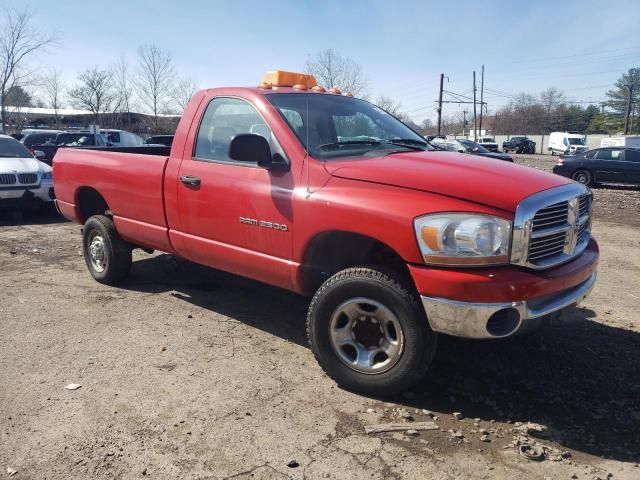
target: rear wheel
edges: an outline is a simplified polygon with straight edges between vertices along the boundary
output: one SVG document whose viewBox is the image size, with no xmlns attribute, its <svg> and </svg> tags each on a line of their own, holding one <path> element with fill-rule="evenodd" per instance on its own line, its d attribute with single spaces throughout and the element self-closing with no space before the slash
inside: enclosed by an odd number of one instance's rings
<svg viewBox="0 0 640 480">
<path fill-rule="evenodd" d="M 132 260 L 132 250 L 130 245 L 120 238 L 111 219 L 102 215 L 94 215 L 86 221 L 83 232 L 83 250 L 85 261 L 90 273 L 98 282 L 110 285 L 115 285 L 127 277 L 130 271 Z"/>
<path fill-rule="evenodd" d="M 433 358 L 436 348 L 436 334 L 429 328 L 427 320 L 416 293 L 395 275 L 374 267 L 370 268 L 361 267 L 342 270 L 327 280 L 316 293 L 310 305 L 307 321 L 307 331 L 311 348 L 323 370 L 341 386 L 348 389 L 374 395 L 383 395 L 401 392 L 409 388 L 423 377 Z"/>
<path fill-rule="evenodd" d="M 573 173 L 571 178 L 575 181 L 579 183 L 583 184 L 587 186 L 591 186 L 593 182 L 592 176 L 590 172 L 586 170 L 578 170 Z"/>
</svg>

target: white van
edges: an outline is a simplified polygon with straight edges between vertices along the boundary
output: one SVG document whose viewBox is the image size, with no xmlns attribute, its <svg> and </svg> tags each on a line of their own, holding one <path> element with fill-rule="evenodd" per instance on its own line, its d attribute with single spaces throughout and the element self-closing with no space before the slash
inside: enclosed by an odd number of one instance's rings
<svg viewBox="0 0 640 480">
<path fill-rule="evenodd" d="M 586 143 L 586 139 L 585 135 L 577 134 L 573 134 L 565 132 L 552 132 L 549 137 L 548 150 L 551 155 L 558 154 L 576 154 L 588 150 Z"/>
<path fill-rule="evenodd" d="M 622 136 L 620 137 L 616 137 L 602 138 L 600 147 L 621 147 L 636 148 L 640 148 L 640 136 Z"/>
</svg>

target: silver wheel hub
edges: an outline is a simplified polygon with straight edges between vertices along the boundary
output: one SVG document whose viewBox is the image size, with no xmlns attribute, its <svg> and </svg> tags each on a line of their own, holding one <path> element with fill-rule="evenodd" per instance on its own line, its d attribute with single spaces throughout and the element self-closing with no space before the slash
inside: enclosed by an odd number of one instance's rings
<svg viewBox="0 0 640 480">
<path fill-rule="evenodd" d="M 333 313 L 330 323 L 330 339 L 334 350 L 340 360 L 349 367 L 356 371 L 367 374 L 379 374 L 391 369 L 401 358 L 404 345 L 404 334 L 401 326 L 395 314 L 388 308 L 379 302 L 368 298 L 354 298 L 340 304 Z"/>
<path fill-rule="evenodd" d="M 101 272 L 106 268 L 106 260 L 104 240 L 99 234 L 95 233 L 90 237 L 88 250 L 91 263 L 93 267 L 96 271 Z"/>
</svg>

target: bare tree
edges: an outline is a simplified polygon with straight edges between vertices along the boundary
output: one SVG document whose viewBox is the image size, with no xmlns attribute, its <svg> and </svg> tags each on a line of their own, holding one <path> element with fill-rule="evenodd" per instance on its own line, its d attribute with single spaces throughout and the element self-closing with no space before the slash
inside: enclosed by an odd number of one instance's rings
<svg viewBox="0 0 640 480">
<path fill-rule="evenodd" d="M 41 77 L 39 82 L 42 90 L 46 106 L 54 110 L 54 116 L 56 124 L 56 128 L 60 129 L 60 124 L 59 111 L 62 106 L 62 100 L 64 87 L 61 70 L 51 68 L 46 74 Z"/>
<path fill-rule="evenodd" d="M 561 105 L 565 102 L 564 92 L 554 87 L 552 87 L 540 93 L 539 99 L 541 104 L 545 107 L 547 113 Z"/>
<path fill-rule="evenodd" d="M 397 102 L 390 97 L 382 95 L 380 95 L 375 102 L 376 105 L 387 112 L 397 117 L 401 112 L 401 103 Z"/>
<path fill-rule="evenodd" d="M 22 84 L 25 78 L 31 73 L 26 67 L 26 62 L 40 51 L 54 43 L 54 35 L 44 34 L 31 27 L 33 14 L 27 11 L 19 12 L 12 10 L 5 10 L 4 14 L 5 18 L 0 26 L 0 118 L 0 132 L 4 132 L 4 124 L 6 116 L 6 93 L 15 85 Z"/>
<path fill-rule="evenodd" d="M 198 86 L 192 78 L 186 77 L 177 84 L 173 92 L 173 99 L 179 108 L 181 112 L 183 112 L 190 100 L 194 93 L 198 90 Z"/>
<path fill-rule="evenodd" d="M 19 85 L 13 85 L 6 93 L 5 97 L 6 99 L 6 104 L 12 108 L 6 111 L 6 115 L 7 123 L 15 126 L 17 130 L 22 129 L 26 120 L 22 113 L 23 109 L 34 106 L 34 99 L 28 90 Z"/>
<path fill-rule="evenodd" d="M 174 90 L 173 83 L 175 73 L 170 53 L 164 52 L 154 45 L 144 45 L 139 48 L 138 53 L 139 59 L 136 82 L 137 92 L 140 99 L 153 115 L 154 121 L 154 128 L 158 129 L 158 115 L 167 108 L 170 101 L 171 94 Z"/>
<path fill-rule="evenodd" d="M 126 113 L 128 126 L 132 123 L 130 115 L 133 96 L 133 88 L 130 69 L 129 65 L 123 55 L 114 65 L 112 68 L 112 73 L 115 85 L 116 96 L 114 112 L 119 114 Z"/>
<path fill-rule="evenodd" d="M 109 70 L 100 70 L 95 66 L 82 72 L 78 76 L 78 83 L 76 87 L 69 91 L 69 96 L 73 104 L 78 108 L 86 109 L 93 113 L 96 125 L 100 123 L 101 114 L 111 111 L 111 108 L 116 98 L 116 93 L 114 88 L 113 73 Z"/>
<path fill-rule="evenodd" d="M 306 66 L 308 72 L 313 75 L 320 84 L 329 88 L 336 87 L 345 92 L 350 92 L 355 96 L 362 96 L 366 90 L 367 82 L 361 66 L 350 58 L 343 57 L 337 52 L 331 49 L 328 49 L 317 53 L 311 57 Z"/>
</svg>

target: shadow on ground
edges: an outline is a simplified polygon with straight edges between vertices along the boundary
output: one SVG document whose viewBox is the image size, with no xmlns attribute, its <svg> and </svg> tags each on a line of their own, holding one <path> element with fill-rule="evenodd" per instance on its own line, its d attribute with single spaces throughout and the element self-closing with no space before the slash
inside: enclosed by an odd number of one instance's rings
<svg viewBox="0 0 640 480">
<path fill-rule="evenodd" d="M 549 426 L 553 440 L 569 448 L 605 458 L 628 461 L 640 461 L 640 333 L 591 321 L 596 315 L 589 309 L 575 308 L 534 334 L 497 341 L 471 341 L 441 336 L 438 354 L 426 378 L 416 389 L 412 401 L 402 397 L 396 401 L 412 408 L 424 408 L 441 413 L 464 412 L 465 416 L 484 420 L 538 422 Z M 136 262 L 132 278 L 123 288 L 145 292 L 170 292 L 181 300 L 239 320 L 246 324 L 301 345 L 306 345 L 304 322 L 308 305 L 307 299 L 276 288 L 203 267 L 165 254 Z"/>
<path fill-rule="evenodd" d="M 68 221 L 58 213 L 53 205 L 49 206 L 48 205 L 36 211 L 4 210 L 0 210 L 0 227 L 5 226 L 34 225 L 41 225 L 61 223 L 64 223 Z"/>
</svg>

